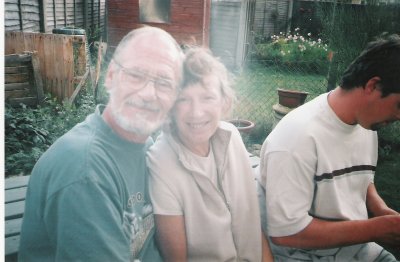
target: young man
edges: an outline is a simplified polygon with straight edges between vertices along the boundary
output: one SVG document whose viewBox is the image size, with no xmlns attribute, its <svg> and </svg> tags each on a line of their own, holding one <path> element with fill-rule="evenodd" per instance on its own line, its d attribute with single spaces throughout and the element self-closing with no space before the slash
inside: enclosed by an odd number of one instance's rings
<svg viewBox="0 0 400 262">
<path fill-rule="evenodd" d="M 271 239 L 274 258 L 279 261 L 396 261 L 394 257 L 374 242 L 378 242 L 400 246 L 400 218 L 399 213 L 388 207 L 378 194 L 374 185 L 374 175 L 377 162 L 378 148 L 376 129 L 389 123 L 400 119 L 400 37 L 392 34 L 388 39 L 371 42 L 355 61 L 345 71 L 340 84 L 335 90 L 320 96 L 291 112 L 281 120 L 265 141 L 261 153 L 261 192 L 266 193 L 266 204 L 262 205 L 267 214 L 267 233 Z"/>
<path fill-rule="evenodd" d="M 183 54 L 179 46 L 169 34 L 159 28 L 145 27 L 131 32 L 120 42 L 109 65 L 105 81 L 106 87 L 110 94 L 110 100 L 106 106 L 98 106 L 95 113 L 55 142 L 41 158 L 33 169 L 28 189 L 24 217 L 21 234 L 19 261 L 131 261 L 137 259 L 145 261 L 159 261 L 160 257 L 153 240 L 154 226 L 153 215 L 147 192 L 147 170 L 145 162 L 145 152 L 153 140 L 148 136 L 161 125 L 166 117 L 176 98 L 182 75 Z"/>
</svg>

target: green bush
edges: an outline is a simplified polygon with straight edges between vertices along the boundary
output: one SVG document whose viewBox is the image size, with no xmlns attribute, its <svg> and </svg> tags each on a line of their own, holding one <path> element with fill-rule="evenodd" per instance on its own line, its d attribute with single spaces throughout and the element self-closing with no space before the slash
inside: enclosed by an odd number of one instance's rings
<svg viewBox="0 0 400 262">
<path fill-rule="evenodd" d="M 280 33 L 280 35 L 275 35 L 271 36 L 271 40 L 265 43 L 260 43 L 256 44 L 256 49 L 255 51 L 256 59 L 267 65 L 275 65 L 282 68 L 291 69 L 291 68 L 301 66 L 305 72 L 320 74 L 325 74 L 327 71 L 329 63 L 328 58 L 328 54 L 329 54 L 327 46 L 321 39 L 313 40 L 311 37 L 311 33 L 309 33 L 304 37 L 299 32 L 300 28 L 296 28 L 294 34 L 288 34 Z"/>
<path fill-rule="evenodd" d="M 56 139 L 65 133 L 78 123 L 84 120 L 86 116 L 94 111 L 94 107 L 93 96 L 88 93 L 82 93 L 75 105 L 65 103 L 61 104 L 48 95 L 43 104 L 35 108 L 29 108 L 22 104 L 16 108 L 6 105 L 5 110 L 5 172 L 6 176 L 22 174 L 29 174 L 36 162 L 42 154 Z"/>
</svg>

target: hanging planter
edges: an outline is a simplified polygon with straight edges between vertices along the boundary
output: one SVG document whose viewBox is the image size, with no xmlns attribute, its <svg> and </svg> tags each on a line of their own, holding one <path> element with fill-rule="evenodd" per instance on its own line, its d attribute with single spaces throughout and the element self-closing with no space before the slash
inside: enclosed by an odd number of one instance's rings
<svg viewBox="0 0 400 262">
<path fill-rule="evenodd" d="M 278 91 L 279 103 L 281 105 L 290 108 L 294 108 L 299 106 L 303 104 L 305 101 L 309 93 L 308 92 L 293 90 L 282 89 L 278 88 L 277 91 Z"/>
<path fill-rule="evenodd" d="M 249 133 L 254 129 L 255 125 L 256 124 L 251 121 L 242 119 L 232 119 L 227 121 L 234 125 L 235 125 L 239 131 L 239 132 L 244 133 Z"/>
</svg>

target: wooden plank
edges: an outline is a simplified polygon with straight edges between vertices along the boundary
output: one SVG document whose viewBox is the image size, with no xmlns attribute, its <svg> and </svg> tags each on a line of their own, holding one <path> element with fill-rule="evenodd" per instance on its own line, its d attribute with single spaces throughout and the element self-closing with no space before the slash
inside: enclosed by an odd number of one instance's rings
<svg viewBox="0 0 400 262">
<path fill-rule="evenodd" d="M 76 76 L 80 76 L 85 74 L 87 66 L 87 61 L 86 44 L 86 37 L 84 36 L 75 36 L 74 39 L 73 44 L 75 48 L 74 53 L 74 75 Z"/>
<path fill-rule="evenodd" d="M 18 219 L 14 219 L 5 221 L 5 237 L 8 237 L 18 235 L 20 234 L 22 223 L 23 218 L 16 218 Z"/>
<path fill-rule="evenodd" d="M 4 55 L 11 54 L 15 53 L 15 49 L 13 43 L 13 38 L 11 33 L 9 32 L 5 32 L 4 43 Z"/>
<path fill-rule="evenodd" d="M 29 74 L 23 73 L 19 73 L 21 74 L 6 74 L 5 77 L 5 83 L 18 83 L 29 82 Z"/>
<path fill-rule="evenodd" d="M 9 83 L 5 84 L 5 91 L 19 90 L 28 89 L 30 88 L 30 86 L 29 82 L 25 82 L 23 83 Z"/>
<path fill-rule="evenodd" d="M 40 64 L 37 52 L 33 52 L 32 55 L 32 64 L 34 77 L 34 82 L 36 89 L 37 98 L 39 103 L 41 103 L 44 98 L 43 85 L 40 68 Z"/>
<path fill-rule="evenodd" d="M 40 76 L 42 80 L 42 90 L 43 94 L 45 92 L 46 80 L 47 76 L 46 67 L 46 61 L 44 48 L 44 44 L 46 37 L 49 34 L 39 34 L 35 33 L 37 34 L 31 34 L 33 35 L 32 40 L 32 44 L 34 47 L 34 49 L 31 49 L 37 51 L 37 58 L 39 63 L 38 67 L 40 68 Z M 32 60 L 32 66 L 34 62 Z"/>
<path fill-rule="evenodd" d="M 31 97 L 17 98 L 10 98 L 8 101 L 9 104 L 13 106 L 17 106 L 22 103 L 23 104 L 30 106 L 32 106 L 37 105 L 38 101 L 36 95 L 35 97 Z"/>
<path fill-rule="evenodd" d="M 26 195 L 27 187 L 19 187 L 21 188 L 17 188 L 6 190 L 4 195 L 5 197 L 5 204 L 13 202 L 20 201 L 24 200 Z"/>
<path fill-rule="evenodd" d="M 15 42 L 13 44 L 15 45 L 16 49 L 16 53 L 22 53 L 27 50 L 25 48 L 25 44 L 24 33 L 22 32 L 15 32 Z"/>
<path fill-rule="evenodd" d="M 74 66 L 73 62 L 74 56 L 73 49 L 72 38 L 69 37 L 64 35 L 62 38 L 63 42 L 62 46 L 63 52 L 63 56 L 62 58 L 64 62 L 64 68 L 63 66 L 64 72 L 64 77 L 63 81 L 65 82 L 64 89 L 62 93 L 62 97 L 63 99 L 67 99 L 73 94 L 74 90 L 74 81 L 73 83 L 74 75 Z"/>
<path fill-rule="evenodd" d="M 7 74 L 13 74 L 24 73 L 28 73 L 29 71 L 29 66 L 15 66 L 9 67 L 11 66 L 8 66 L 4 67 L 4 73 Z"/>
<path fill-rule="evenodd" d="M 62 37 L 59 36 L 61 35 L 56 35 L 53 40 L 54 42 L 53 48 L 54 56 L 53 65 L 55 69 L 55 72 L 56 86 L 54 87 L 56 91 L 55 93 L 60 102 L 63 98 L 62 93 L 62 86 L 64 71 L 64 64 L 62 60 L 64 51 L 62 48 L 63 40 L 62 42 Z"/>
<path fill-rule="evenodd" d="M 19 90 L 5 91 L 4 93 L 6 101 L 8 99 L 16 98 L 20 98 L 29 97 L 33 95 L 31 89 L 22 89 L 24 90 Z"/>
<path fill-rule="evenodd" d="M 6 238 L 5 241 L 5 256 L 13 254 L 18 253 L 20 240 L 20 236 L 18 235 L 19 236 L 14 236 Z"/>
<path fill-rule="evenodd" d="M 89 75 L 89 70 L 88 70 L 83 77 L 81 81 L 78 85 L 74 91 L 72 95 L 69 99 L 69 103 L 73 103 L 73 102 L 75 99 L 80 90 L 86 81 Z"/>
<path fill-rule="evenodd" d="M 16 176 L 14 177 L 13 177 L 5 179 L 4 188 L 5 190 L 10 189 L 16 188 L 25 187 L 27 186 L 29 182 L 30 176 Z"/>
<path fill-rule="evenodd" d="M 19 202 L 14 202 L 6 204 L 4 209 L 5 211 L 5 220 L 11 220 L 9 219 L 19 218 L 23 216 L 25 205 L 25 201 L 17 201 Z"/>
<path fill-rule="evenodd" d="M 54 35 L 48 35 L 43 39 L 44 51 L 45 69 L 46 73 L 44 90 L 46 93 L 48 92 L 53 94 L 53 86 L 55 81 L 54 80 L 54 55 L 53 48 L 54 44 L 53 39 L 54 39 Z"/>
<path fill-rule="evenodd" d="M 18 53 L 17 52 L 17 45 L 15 44 L 17 41 L 17 33 L 19 32 L 5 32 L 5 55 L 12 54 Z"/>
<path fill-rule="evenodd" d="M 30 63 L 31 61 L 31 56 L 28 54 L 10 54 L 5 56 L 4 60 L 5 66 L 14 66 L 19 65 L 22 63 Z"/>
</svg>

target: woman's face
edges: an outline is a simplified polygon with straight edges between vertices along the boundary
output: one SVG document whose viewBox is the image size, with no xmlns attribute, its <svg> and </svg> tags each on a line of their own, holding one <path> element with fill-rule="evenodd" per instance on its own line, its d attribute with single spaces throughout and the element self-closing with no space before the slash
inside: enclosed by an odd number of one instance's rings
<svg viewBox="0 0 400 262">
<path fill-rule="evenodd" d="M 179 95 L 173 111 L 173 116 L 177 129 L 179 138 L 186 147 L 194 153 L 201 155 L 207 155 L 209 148 L 209 141 L 211 137 L 215 132 L 224 111 L 226 102 L 222 97 L 220 83 L 217 77 L 213 76 L 209 76 L 204 79 L 204 83 L 198 83 L 192 84 L 184 88 Z"/>
</svg>

